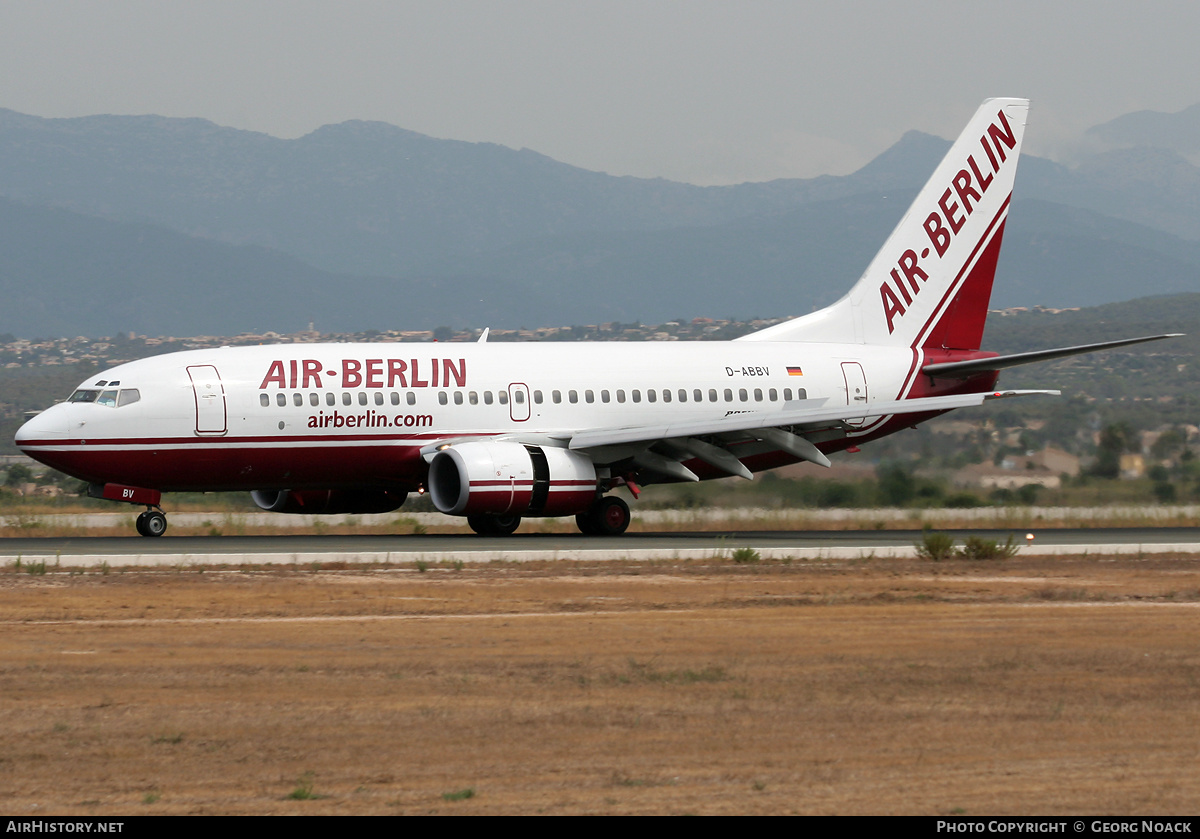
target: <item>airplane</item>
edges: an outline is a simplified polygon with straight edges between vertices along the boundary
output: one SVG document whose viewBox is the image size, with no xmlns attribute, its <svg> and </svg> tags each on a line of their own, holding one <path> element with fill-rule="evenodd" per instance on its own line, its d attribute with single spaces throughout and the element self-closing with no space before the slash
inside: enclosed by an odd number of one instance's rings
<svg viewBox="0 0 1200 839">
<path fill-rule="evenodd" d="M 146 507 L 135 523 L 141 536 L 161 536 L 167 528 L 162 492 L 249 490 L 259 508 L 284 513 L 379 513 L 399 509 L 410 492 L 428 492 L 437 511 L 465 519 L 477 534 L 510 535 L 525 517 L 573 516 L 584 535 L 621 535 L 631 523 L 629 505 L 612 491 L 624 487 L 637 499 L 643 485 L 741 476 L 801 461 L 829 467 L 829 457 L 950 411 L 1008 397 L 1059 392 L 997 390 L 1000 369 L 1168 337 L 1159 335 L 1004 356 L 979 349 L 1029 109 L 1027 99 L 986 99 L 857 283 L 831 306 L 728 342 L 513 344 L 475 343 L 303 344 L 205 349 L 174 353 L 121 364 L 81 383 L 68 400 L 33 416 L 15 435 L 18 448 L 46 465 L 88 482 L 90 495 Z"/>
</svg>

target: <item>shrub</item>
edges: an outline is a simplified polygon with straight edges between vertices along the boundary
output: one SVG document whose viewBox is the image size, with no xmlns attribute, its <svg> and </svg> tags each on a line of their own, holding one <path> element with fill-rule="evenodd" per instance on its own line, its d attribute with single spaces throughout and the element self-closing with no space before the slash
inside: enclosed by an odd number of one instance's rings
<svg viewBox="0 0 1200 839">
<path fill-rule="evenodd" d="M 954 554 L 954 538 L 949 534 L 942 532 L 929 530 L 924 533 L 921 541 L 915 545 L 919 558 L 935 561 L 940 561 L 951 558 Z"/>
<path fill-rule="evenodd" d="M 1014 556 L 1018 550 L 1018 545 L 1015 541 L 1014 537 L 1011 533 L 1004 544 L 1000 545 L 997 541 L 975 536 L 966 537 L 962 548 L 958 554 L 964 558 L 974 560 L 1004 559 Z"/>
<path fill-rule="evenodd" d="M 761 557 L 758 551 L 750 547 L 742 547 L 734 550 L 731 555 L 733 562 L 741 564 L 748 563 L 756 563 L 760 561 Z"/>
</svg>

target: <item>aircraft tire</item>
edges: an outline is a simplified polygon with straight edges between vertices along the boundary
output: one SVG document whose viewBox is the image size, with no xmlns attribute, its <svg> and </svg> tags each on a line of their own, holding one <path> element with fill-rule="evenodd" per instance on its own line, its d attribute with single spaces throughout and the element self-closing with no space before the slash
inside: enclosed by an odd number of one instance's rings
<svg viewBox="0 0 1200 839">
<path fill-rule="evenodd" d="M 481 514 L 468 516 L 467 521 L 468 525 L 476 534 L 485 536 L 490 535 L 511 535 L 519 528 L 521 521 L 520 516 L 506 515 L 500 515 Z"/>
<path fill-rule="evenodd" d="M 136 521 L 136 528 L 140 535 L 147 537 L 158 537 L 163 535 L 167 528 L 167 521 L 166 517 L 163 513 L 156 511 L 147 511 L 139 515 Z"/>
<path fill-rule="evenodd" d="M 481 536 L 492 535 L 491 522 L 491 517 L 486 515 L 471 515 L 467 517 L 467 523 L 474 533 Z"/>
<path fill-rule="evenodd" d="M 593 519 L 592 512 L 590 509 L 588 511 L 575 515 L 576 524 L 581 533 L 585 535 L 598 535 Z"/>
<path fill-rule="evenodd" d="M 627 503 L 618 496 L 605 496 L 597 501 L 589 511 L 594 535 L 614 536 L 623 534 L 627 529 L 631 521 L 631 515 Z"/>
<path fill-rule="evenodd" d="M 497 535 L 510 535 L 516 531 L 519 527 L 521 522 L 521 517 L 510 515 L 493 516 L 493 533 Z"/>
</svg>

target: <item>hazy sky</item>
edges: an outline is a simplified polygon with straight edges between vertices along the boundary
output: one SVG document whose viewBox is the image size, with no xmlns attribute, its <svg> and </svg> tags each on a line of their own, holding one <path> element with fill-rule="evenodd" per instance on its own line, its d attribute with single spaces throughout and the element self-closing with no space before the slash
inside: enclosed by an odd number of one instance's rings
<svg viewBox="0 0 1200 839">
<path fill-rule="evenodd" d="M 981 100 L 990 96 L 1024 96 L 1034 101 L 1025 148 L 1034 153 L 1062 157 L 1079 131 L 1135 109 L 1177 111 L 1200 101 L 1200 2 L 1055 2 L 1051 0 L 887 2 L 623 2 L 533 2 L 371 2 L 299 0 L 0 0 L 0 107 L 51 118 L 108 113 L 195 117 L 284 137 L 298 137 L 324 124 L 351 119 L 380 120 L 437 137 L 528 147 L 570 164 L 617 174 L 663 177 L 709 184 L 853 171 L 912 128 L 954 137 Z"/>
</svg>

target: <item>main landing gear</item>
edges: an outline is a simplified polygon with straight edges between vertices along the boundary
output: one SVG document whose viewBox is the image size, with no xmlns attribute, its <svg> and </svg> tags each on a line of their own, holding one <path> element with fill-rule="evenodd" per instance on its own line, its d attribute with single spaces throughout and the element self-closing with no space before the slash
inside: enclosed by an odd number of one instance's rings
<svg viewBox="0 0 1200 839">
<path fill-rule="evenodd" d="M 135 525 L 138 533 L 142 536 L 149 537 L 158 537 L 163 535 L 167 528 L 167 518 L 161 510 L 148 509 L 137 517 Z"/>
<path fill-rule="evenodd" d="M 510 535 L 517 530 L 521 522 L 521 517 L 513 515 L 501 515 L 479 514 L 467 516 L 467 523 L 476 534 L 485 536 L 490 535 Z"/>
<path fill-rule="evenodd" d="M 612 536 L 624 534 L 630 523 L 631 515 L 627 502 L 616 496 L 604 496 L 597 500 L 589 510 L 576 516 L 576 524 L 580 531 L 587 535 L 603 535 Z"/>
<path fill-rule="evenodd" d="M 632 520 L 627 502 L 617 496 L 606 496 L 599 499 L 586 512 L 576 515 L 576 523 L 580 531 L 586 535 L 613 536 L 624 534 Z M 467 523 L 476 534 L 484 536 L 503 536 L 512 534 L 517 530 L 521 522 L 521 517 L 513 515 L 478 514 L 467 516 Z M 139 517 L 139 533 L 142 527 L 141 517 Z"/>
</svg>

